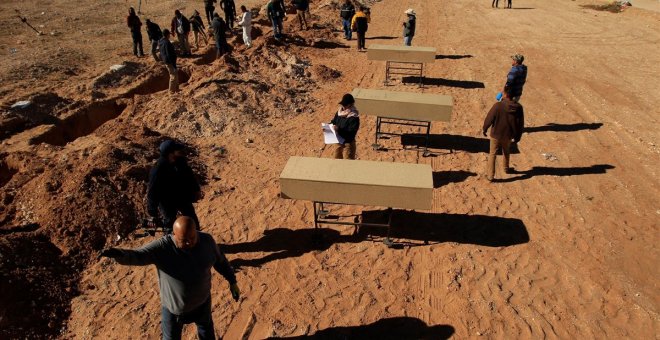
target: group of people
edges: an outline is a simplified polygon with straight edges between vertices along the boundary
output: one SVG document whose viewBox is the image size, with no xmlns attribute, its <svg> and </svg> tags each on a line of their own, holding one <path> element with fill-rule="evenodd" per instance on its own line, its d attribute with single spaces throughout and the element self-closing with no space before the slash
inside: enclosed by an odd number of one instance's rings
<svg viewBox="0 0 660 340">
<path fill-rule="evenodd" d="M 519 103 L 527 76 L 527 66 L 523 64 L 525 56 L 518 54 L 511 56 L 512 62 L 512 67 L 507 75 L 507 79 L 502 91 L 497 97 L 497 101 L 490 109 L 483 123 L 482 132 L 484 136 L 488 136 L 488 132 L 490 128 L 490 144 L 488 161 L 486 171 L 486 178 L 491 182 L 495 180 L 495 171 L 496 157 L 498 150 L 502 150 L 503 158 L 502 169 L 504 173 L 509 174 L 515 173 L 514 169 L 510 167 L 510 150 L 512 143 L 516 143 L 521 140 L 524 124 L 524 113 L 522 105 Z M 336 144 L 333 154 L 335 159 L 356 159 L 356 136 L 360 126 L 359 112 L 355 105 L 354 97 L 350 94 L 345 94 L 339 103 L 339 107 L 330 123 L 334 131 L 340 138 L 340 143 Z"/>
<path fill-rule="evenodd" d="M 241 297 L 233 269 L 211 235 L 200 231 L 200 223 L 193 204 L 203 197 L 200 185 L 186 159 L 183 145 L 168 139 L 159 145 L 160 156 L 150 173 L 147 194 L 147 212 L 151 217 L 152 225 L 163 229 L 166 235 L 138 249 L 107 248 L 99 256 L 110 258 L 123 265 L 155 265 L 158 271 L 161 303 L 161 326 L 163 339 L 180 339 L 184 324 L 196 323 L 199 339 L 215 339 L 211 304 L 211 267 L 229 281 L 229 290 L 235 301 Z M 516 172 L 510 165 L 510 146 L 521 139 L 524 123 L 524 113 L 520 100 L 527 75 L 527 66 L 523 64 L 524 56 L 517 54 L 512 56 L 512 65 L 501 93 L 487 114 L 482 127 L 482 134 L 487 137 L 490 129 L 490 146 L 486 176 L 492 182 L 495 178 L 496 153 L 501 149 L 504 157 L 502 169 L 507 174 Z M 195 45 L 199 43 L 198 34 L 206 41 L 204 22 L 197 11 L 188 19 L 177 10 L 171 24 L 171 32 L 146 19 L 146 30 L 151 42 L 153 58 L 166 64 L 170 76 L 170 90 L 173 90 L 172 75 L 176 76 L 177 54 L 170 40 L 171 33 L 177 36 L 184 56 L 190 53 L 187 37 L 191 29 L 195 35 Z M 338 159 L 356 159 L 356 138 L 360 125 L 360 117 L 352 94 L 344 94 L 330 123 L 341 142 L 335 145 L 333 156 Z M 215 0 L 205 0 L 205 9 L 208 23 L 216 40 L 219 55 L 228 51 L 225 34 L 233 27 L 233 0 L 221 0 L 221 7 L 225 13 L 225 21 L 214 10 Z M 362 7 L 356 12 L 350 0 L 346 0 L 340 11 L 346 40 L 350 40 L 353 30 L 358 34 L 358 49 L 364 49 L 364 36 L 370 19 Z M 142 23 L 131 7 L 127 20 L 133 39 L 135 56 L 142 56 L 141 29 Z M 410 9 L 405 12 L 409 19 L 404 24 L 404 44 L 410 47 L 415 29 L 415 11 Z M 244 42 L 250 47 L 250 39 L 245 37 L 245 24 L 250 25 L 251 17 L 245 6 L 240 6 L 244 16 L 238 19 L 238 25 L 244 28 Z M 308 10 L 308 4 L 298 7 L 301 29 L 308 27 L 304 13 Z M 283 0 L 270 0 L 269 19 L 281 15 L 275 4 Z M 273 25 L 281 35 L 281 21 L 273 20 Z M 175 77 L 174 92 L 177 85 Z"/>
<path fill-rule="evenodd" d="M 492 2 L 491 6 L 494 8 L 498 8 L 499 0 L 492 0 Z M 511 9 L 512 7 L 512 0 L 507 0 L 507 4 L 505 8 L 507 8 Z"/>
</svg>

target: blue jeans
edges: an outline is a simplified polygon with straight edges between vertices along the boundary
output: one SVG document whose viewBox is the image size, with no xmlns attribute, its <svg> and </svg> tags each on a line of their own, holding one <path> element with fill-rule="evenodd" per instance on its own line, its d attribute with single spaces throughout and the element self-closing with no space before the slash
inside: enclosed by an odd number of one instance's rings
<svg viewBox="0 0 660 340">
<path fill-rule="evenodd" d="M 411 46 L 411 41 L 412 43 L 413 36 L 408 36 L 404 37 L 404 45 L 407 46 Z"/>
<path fill-rule="evenodd" d="M 282 27 L 283 29 L 282 22 L 282 18 L 278 17 L 276 17 L 272 19 L 273 30 L 275 38 L 279 38 L 278 39 L 282 36 Z"/>
<path fill-rule="evenodd" d="M 344 32 L 345 38 L 349 40 L 352 38 L 351 23 L 351 21 L 350 20 L 342 19 L 342 23 Z"/>
<path fill-rule="evenodd" d="M 211 310 L 211 298 L 209 297 L 207 301 L 192 311 L 181 315 L 172 314 L 166 307 L 162 306 L 161 313 L 162 317 L 161 326 L 163 340 L 176 340 L 181 339 L 183 326 L 184 324 L 195 323 L 197 327 L 198 338 L 202 340 L 215 340 L 214 328 Z"/>
</svg>

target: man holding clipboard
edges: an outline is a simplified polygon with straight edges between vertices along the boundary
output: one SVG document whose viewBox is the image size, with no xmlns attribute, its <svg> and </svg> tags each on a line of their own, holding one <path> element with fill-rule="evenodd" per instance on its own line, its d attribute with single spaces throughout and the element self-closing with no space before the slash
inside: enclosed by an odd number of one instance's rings
<svg viewBox="0 0 660 340">
<path fill-rule="evenodd" d="M 341 105 L 330 124 L 322 124 L 324 132 L 326 144 L 337 144 L 334 153 L 334 159 L 355 159 L 356 153 L 356 144 L 355 140 L 360 124 L 359 114 L 354 105 L 355 101 L 351 94 L 345 94 L 339 104 Z"/>
</svg>

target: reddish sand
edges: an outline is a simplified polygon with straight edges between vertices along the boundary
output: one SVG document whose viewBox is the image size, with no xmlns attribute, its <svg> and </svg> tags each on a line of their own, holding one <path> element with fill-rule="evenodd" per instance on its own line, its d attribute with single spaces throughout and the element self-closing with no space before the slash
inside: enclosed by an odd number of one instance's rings
<svg viewBox="0 0 660 340">
<path fill-rule="evenodd" d="M 286 45 L 276 43 L 263 16 L 255 18 L 255 46 L 248 51 L 232 37 L 233 55 L 213 62 L 213 45 L 196 52 L 197 57 L 181 60 L 182 92 L 168 95 L 166 70 L 149 58 L 132 58 L 130 36 L 124 22 L 128 2 L 3 1 L 0 16 L 6 27 L 0 34 L 0 107 L 0 289 L 0 337 L 115 339 L 160 338 L 160 307 L 156 271 L 151 267 L 125 267 L 95 256 L 105 246 L 136 247 L 153 239 L 133 230 L 143 214 L 146 179 L 160 140 L 174 137 L 189 146 L 191 162 L 202 180 L 205 197 L 196 207 L 204 231 L 212 233 L 236 269 L 243 297 L 234 303 L 222 276 L 213 274 L 213 313 L 216 330 L 228 339 L 281 337 L 380 338 L 615 338 L 654 339 L 660 334 L 658 280 L 659 177 L 658 118 L 660 97 L 660 13 L 633 7 L 617 14 L 581 8 L 589 0 L 514 0 L 514 10 L 492 9 L 488 0 L 384 2 L 370 3 L 372 15 L 367 44 L 402 44 L 400 23 L 408 6 L 418 13 L 418 29 L 412 45 L 437 47 L 438 59 L 426 67 L 426 86 L 422 89 L 397 77 L 391 86 L 383 86 L 385 63 L 370 61 L 341 35 L 334 2 L 312 2 L 313 30 L 300 32 L 292 15 L 285 21 Z M 329 148 L 323 150 L 318 125 L 329 120 L 341 95 L 357 87 L 452 95 L 455 105 L 451 124 L 433 124 L 432 158 L 403 149 L 399 138 L 385 141 L 386 151 L 372 150 L 375 117 L 364 116 L 358 138 L 358 159 L 432 164 L 435 185 L 433 211 L 395 211 L 393 236 L 399 247 L 383 246 L 384 229 L 336 227 L 322 229 L 326 241 L 318 246 L 311 242 L 312 203 L 280 199 L 278 177 L 289 155 L 331 157 Z M 491 184 L 483 177 L 488 141 L 479 134 L 483 118 L 503 84 L 513 53 L 523 53 L 530 71 L 523 98 L 527 129 L 511 162 L 520 173 L 514 175 L 496 174 L 501 181 Z M 144 0 L 143 13 L 166 28 L 174 8 L 202 9 L 201 2 L 155 2 Z M 349 207 L 338 212 L 378 219 L 382 207 Z M 38 36 L 14 17 L 17 7 L 44 36 Z M 28 110 L 10 109 L 14 102 L 29 99 L 33 102 Z M 127 63 L 120 73 L 108 72 L 110 65 Z M 194 326 L 187 326 L 185 339 L 195 338 Z"/>
</svg>

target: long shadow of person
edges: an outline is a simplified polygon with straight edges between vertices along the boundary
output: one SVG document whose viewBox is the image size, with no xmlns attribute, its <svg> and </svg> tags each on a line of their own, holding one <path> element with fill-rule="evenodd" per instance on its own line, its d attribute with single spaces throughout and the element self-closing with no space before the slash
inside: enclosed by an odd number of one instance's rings
<svg viewBox="0 0 660 340">
<path fill-rule="evenodd" d="M 268 254 L 260 258 L 252 259 L 235 259 L 230 262 L 234 268 L 247 267 L 258 267 L 266 263 L 277 260 L 282 259 L 301 256 L 306 253 L 313 251 L 318 251 L 327 250 L 332 244 L 336 243 L 359 242 L 360 240 L 357 235 L 341 235 L 339 231 L 326 228 L 310 228 L 293 230 L 284 228 L 274 228 L 276 229 L 265 230 L 263 236 L 259 239 L 255 241 L 233 244 L 218 245 L 222 251 L 227 254 L 268 252 Z"/>
<path fill-rule="evenodd" d="M 592 174 L 603 174 L 610 170 L 615 168 L 614 166 L 607 164 L 599 164 L 586 167 L 558 168 L 550 167 L 533 167 L 532 169 L 524 171 L 514 171 L 514 174 L 523 174 L 519 176 L 503 179 L 496 179 L 495 182 L 505 183 L 528 179 L 537 176 L 568 176 Z"/>
<path fill-rule="evenodd" d="M 283 338 L 268 338 L 271 339 L 296 339 L 300 340 L 309 339 L 404 339 L 432 339 L 436 340 L 449 339 L 454 333 L 454 328 L 449 325 L 437 325 L 429 326 L 422 320 L 412 317 L 394 317 L 379 320 L 373 323 L 359 326 L 346 326 L 334 327 L 320 330 L 311 335 L 306 335 Z"/>
</svg>

